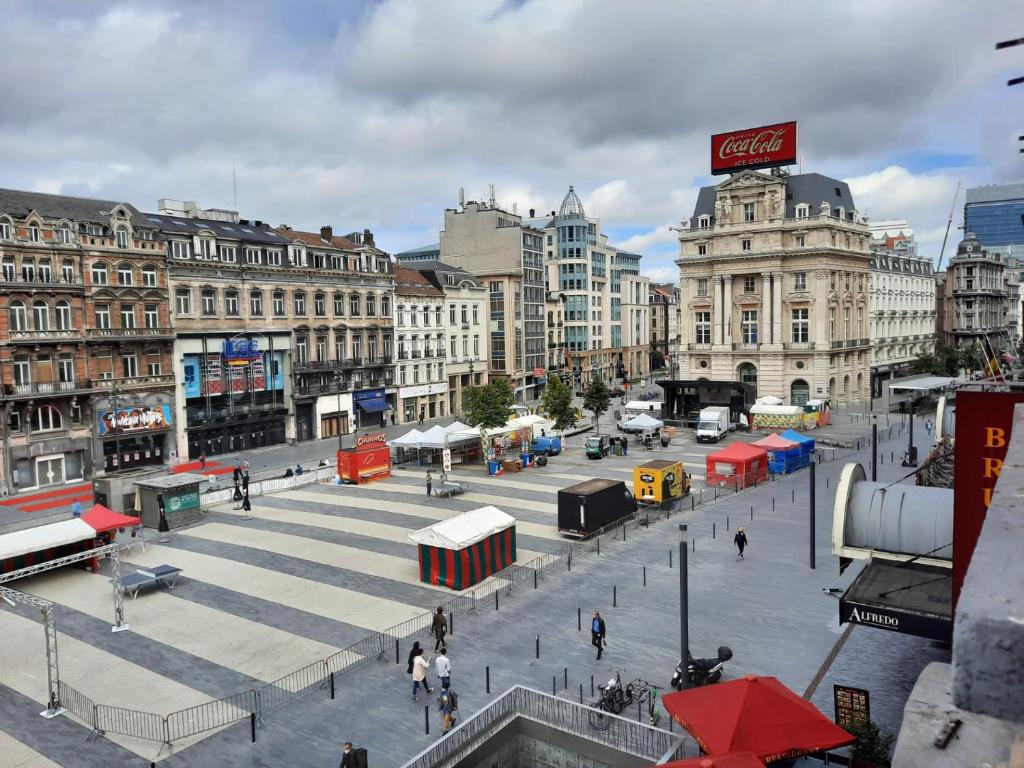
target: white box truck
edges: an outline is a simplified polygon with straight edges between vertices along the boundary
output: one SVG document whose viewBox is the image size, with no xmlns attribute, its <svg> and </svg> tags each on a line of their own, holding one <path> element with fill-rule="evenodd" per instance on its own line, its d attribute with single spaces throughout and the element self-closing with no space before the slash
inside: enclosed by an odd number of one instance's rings
<svg viewBox="0 0 1024 768">
<path fill-rule="evenodd" d="M 729 432 L 730 409 L 725 406 L 704 407 L 700 412 L 696 432 L 697 442 L 717 442 Z"/>
</svg>

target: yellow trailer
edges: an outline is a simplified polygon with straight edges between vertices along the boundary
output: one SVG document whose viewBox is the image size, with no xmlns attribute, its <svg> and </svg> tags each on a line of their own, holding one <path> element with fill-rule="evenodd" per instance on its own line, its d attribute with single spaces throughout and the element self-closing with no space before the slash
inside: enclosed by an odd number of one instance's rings
<svg viewBox="0 0 1024 768">
<path fill-rule="evenodd" d="M 690 493 L 690 477 L 684 470 L 683 463 L 679 461 L 652 460 L 634 467 L 634 496 L 639 502 L 660 503 L 673 499 L 678 499 Z M 668 490 L 668 498 L 665 497 Z"/>
</svg>

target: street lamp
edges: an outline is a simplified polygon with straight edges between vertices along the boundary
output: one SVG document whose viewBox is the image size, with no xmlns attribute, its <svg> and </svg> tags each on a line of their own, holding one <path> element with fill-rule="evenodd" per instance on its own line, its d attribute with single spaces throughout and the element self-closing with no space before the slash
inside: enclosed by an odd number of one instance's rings
<svg viewBox="0 0 1024 768">
<path fill-rule="evenodd" d="M 337 393 L 337 419 L 336 426 L 338 434 L 338 448 L 340 451 L 343 447 L 342 438 L 342 428 L 341 430 L 342 420 L 341 393 L 342 387 L 342 372 L 339 368 L 335 374 Z"/>
<path fill-rule="evenodd" d="M 688 674 L 689 652 L 688 627 L 688 570 L 686 524 L 679 524 L 680 533 L 679 550 L 679 593 L 680 615 L 680 635 L 681 667 L 680 682 L 683 689 L 687 688 L 689 683 Z"/>
<path fill-rule="evenodd" d="M 116 466 L 118 472 L 122 469 L 119 438 L 120 434 L 120 428 L 118 422 L 118 406 L 120 401 L 118 395 L 118 389 L 116 383 L 112 385 L 111 394 L 109 400 L 112 410 L 112 421 L 114 433 Z"/>
</svg>

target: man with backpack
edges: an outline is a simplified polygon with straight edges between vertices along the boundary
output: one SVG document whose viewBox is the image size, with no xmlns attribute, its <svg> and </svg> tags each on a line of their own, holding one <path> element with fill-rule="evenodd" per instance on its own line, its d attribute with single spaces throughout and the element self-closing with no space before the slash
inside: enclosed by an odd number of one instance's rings
<svg viewBox="0 0 1024 768">
<path fill-rule="evenodd" d="M 354 748 L 351 742 L 346 741 L 343 746 L 343 750 L 342 757 L 339 768 L 368 768 L 367 755 L 367 750 L 364 748 Z"/>
<path fill-rule="evenodd" d="M 454 726 L 456 719 L 456 713 L 458 709 L 458 703 L 457 694 L 450 689 L 449 683 L 445 682 L 441 693 L 438 699 L 439 709 L 442 716 L 443 724 L 443 730 L 446 734 Z"/>
</svg>

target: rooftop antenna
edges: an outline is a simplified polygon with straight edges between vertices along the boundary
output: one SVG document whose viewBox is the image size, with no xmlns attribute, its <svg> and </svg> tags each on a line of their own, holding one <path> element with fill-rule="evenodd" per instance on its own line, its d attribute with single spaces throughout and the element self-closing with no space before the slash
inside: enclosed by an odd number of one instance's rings
<svg viewBox="0 0 1024 768">
<path fill-rule="evenodd" d="M 237 180 L 235 163 L 233 160 L 232 165 L 233 195 L 233 208 L 236 212 L 238 211 L 237 194 Z"/>
<path fill-rule="evenodd" d="M 489 206 L 494 209 L 495 206 L 495 186 L 492 182 L 489 186 Z"/>
<path fill-rule="evenodd" d="M 941 271 L 941 266 L 943 259 L 944 253 L 951 224 L 955 209 L 961 183 L 962 182 L 958 181 L 956 187 L 952 204 L 941 248 L 937 266 L 935 271 Z"/>
<path fill-rule="evenodd" d="M 465 207 L 465 192 L 464 187 L 460 186 L 459 191 L 459 201 L 460 207 Z"/>
</svg>

